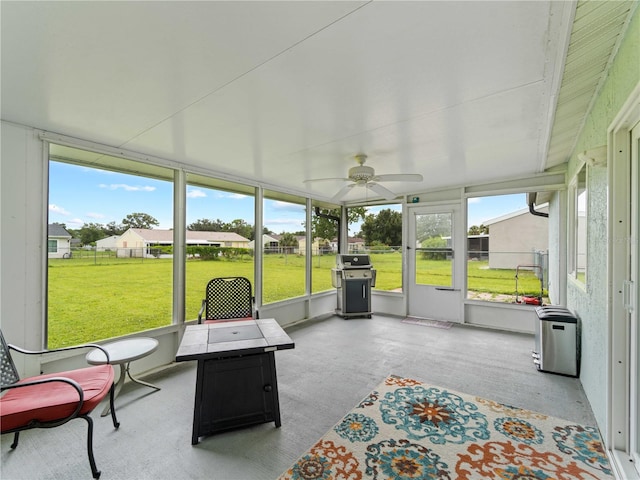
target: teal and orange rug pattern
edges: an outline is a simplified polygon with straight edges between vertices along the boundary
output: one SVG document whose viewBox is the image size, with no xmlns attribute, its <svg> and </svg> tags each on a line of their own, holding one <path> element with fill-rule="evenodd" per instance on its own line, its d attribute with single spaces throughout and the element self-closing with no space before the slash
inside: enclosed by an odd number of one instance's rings
<svg viewBox="0 0 640 480">
<path fill-rule="evenodd" d="M 390 376 L 373 391 L 291 466 L 278 480 L 389 479 L 405 480 L 428 479 L 474 480 L 479 479 L 512 480 L 518 479 L 537 480 L 609 479 L 613 477 L 599 432 L 596 427 L 580 425 L 549 416 L 442 388 L 407 378 Z"/>
</svg>

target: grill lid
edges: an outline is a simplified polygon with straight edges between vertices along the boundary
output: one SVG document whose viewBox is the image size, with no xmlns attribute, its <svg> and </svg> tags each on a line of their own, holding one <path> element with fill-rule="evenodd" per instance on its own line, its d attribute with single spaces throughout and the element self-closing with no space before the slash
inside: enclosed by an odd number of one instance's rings
<svg viewBox="0 0 640 480">
<path fill-rule="evenodd" d="M 372 267 L 369 255 L 358 255 L 348 254 L 350 255 L 343 254 L 339 254 L 336 258 L 337 269 L 369 269 Z"/>
</svg>

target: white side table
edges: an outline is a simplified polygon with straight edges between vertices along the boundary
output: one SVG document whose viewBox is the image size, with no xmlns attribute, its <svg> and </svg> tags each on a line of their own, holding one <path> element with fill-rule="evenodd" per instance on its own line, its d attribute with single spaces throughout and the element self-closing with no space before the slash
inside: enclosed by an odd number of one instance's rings
<svg viewBox="0 0 640 480">
<path fill-rule="evenodd" d="M 115 387 L 114 398 L 117 397 L 124 383 L 126 374 L 133 382 L 158 390 L 161 388 L 135 378 L 129 373 L 130 362 L 144 357 L 150 354 L 156 350 L 158 346 L 158 340 L 154 338 L 138 337 L 129 339 L 120 340 L 104 344 L 102 347 L 107 350 L 109 357 L 109 362 L 114 365 L 119 365 L 120 369 L 120 375 Z M 108 363 L 103 353 L 100 349 L 96 349 L 89 352 L 86 356 L 86 360 L 89 364 L 98 365 Z M 106 416 L 109 412 L 110 408 L 108 403 L 100 416 Z"/>
</svg>

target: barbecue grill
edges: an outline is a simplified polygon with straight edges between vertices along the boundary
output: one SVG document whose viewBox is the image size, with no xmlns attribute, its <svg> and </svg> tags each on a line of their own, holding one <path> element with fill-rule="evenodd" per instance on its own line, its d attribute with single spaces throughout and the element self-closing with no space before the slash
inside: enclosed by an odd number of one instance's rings
<svg viewBox="0 0 640 480">
<path fill-rule="evenodd" d="M 336 313 L 344 318 L 360 316 L 365 316 L 371 319 L 371 287 L 375 286 L 376 270 L 374 270 L 371 264 L 369 255 L 338 254 L 336 258 L 336 268 L 332 268 L 332 284 L 337 290 L 337 304 Z"/>
</svg>

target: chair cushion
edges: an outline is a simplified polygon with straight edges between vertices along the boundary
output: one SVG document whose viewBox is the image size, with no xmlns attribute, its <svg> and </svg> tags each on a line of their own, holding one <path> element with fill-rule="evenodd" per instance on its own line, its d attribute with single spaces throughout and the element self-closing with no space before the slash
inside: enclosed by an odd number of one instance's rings
<svg viewBox="0 0 640 480">
<path fill-rule="evenodd" d="M 0 425 L 2 433 L 26 426 L 32 421 L 47 422 L 58 420 L 64 418 L 73 413 L 78 404 L 78 391 L 72 386 L 63 382 L 51 382 L 42 384 L 34 385 L 6 390 L 0 400 Z M 19 383 L 55 377 L 64 377 L 76 381 L 84 391 L 84 404 L 79 414 L 86 414 L 91 412 L 109 392 L 114 379 L 114 370 L 112 365 L 100 365 L 69 371 L 43 375 L 22 379 Z"/>
</svg>

